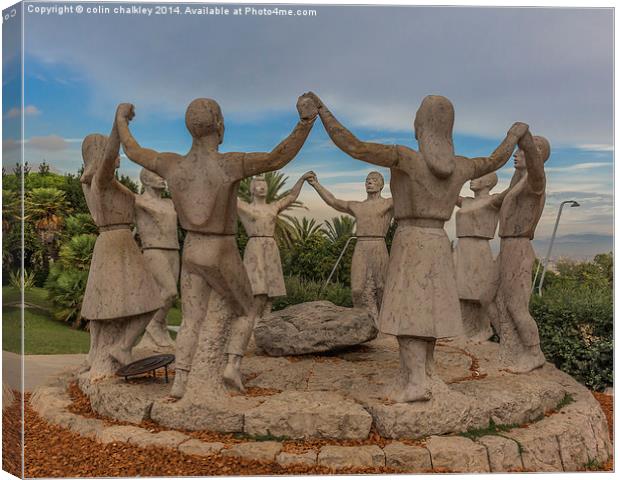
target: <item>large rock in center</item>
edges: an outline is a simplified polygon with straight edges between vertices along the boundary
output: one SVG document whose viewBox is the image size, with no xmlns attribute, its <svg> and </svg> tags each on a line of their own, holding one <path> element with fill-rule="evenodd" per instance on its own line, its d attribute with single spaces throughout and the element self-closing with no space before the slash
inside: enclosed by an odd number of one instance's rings
<svg viewBox="0 0 620 480">
<path fill-rule="evenodd" d="M 291 306 L 263 317 L 257 324 L 254 331 L 256 345 L 267 354 L 273 356 L 293 355 L 328 352 L 337 350 L 361 344 L 375 338 L 378 332 L 370 315 L 363 309 L 341 307 L 327 301 L 314 301 Z"/>
</svg>

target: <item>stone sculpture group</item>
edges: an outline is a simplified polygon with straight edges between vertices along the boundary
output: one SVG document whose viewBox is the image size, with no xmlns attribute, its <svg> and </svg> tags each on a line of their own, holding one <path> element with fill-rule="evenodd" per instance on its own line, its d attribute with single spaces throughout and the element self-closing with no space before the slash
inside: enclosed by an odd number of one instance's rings
<svg viewBox="0 0 620 480">
<path fill-rule="evenodd" d="M 499 146 L 488 157 L 468 158 L 456 155 L 453 144 L 454 107 L 445 96 L 426 96 L 416 114 L 414 128 L 419 149 L 361 141 L 345 128 L 315 94 L 307 93 L 298 98 L 299 121 L 288 137 L 268 153 L 219 152 L 224 133 L 224 120 L 218 103 L 211 99 L 195 99 L 187 109 L 185 120 L 193 142 L 188 154 L 162 153 L 140 146 L 128 128 L 135 111 L 131 104 L 119 104 L 110 135 L 91 134 L 84 139 L 82 148 L 85 167 L 82 182 L 89 209 L 99 229 L 81 314 L 90 321 L 91 343 L 87 374 L 92 381 L 112 374 L 132 360 L 131 350 L 143 332 L 143 341 L 161 348 L 173 344 L 166 329 L 166 315 L 176 298 L 178 273 L 183 316 L 175 347 L 176 363 L 171 396 L 189 402 L 222 397 L 230 388 L 244 391 L 240 366 L 257 320 L 271 311 L 271 299 L 286 294 L 278 246 L 274 238 L 279 213 L 295 202 L 306 180 L 328 205 L 355 218 L 357 232 L 351 270 L 353 307 L 366 309 L 381 333 L 397 338 L 400 358 L 400 378 L 386 395 L 395 402 L 428 401 L 438 380 L 433 373 L 436 340 L 465 335 L 475 341 L 487 341 L 495 328 L 500 340 L 500 361 L 514 373 L 526 373 L 544 364 L 537 327 L 528 310 L 534 254 L 531 242 L 545 203 L 545 163 L 551 150 L 545 138 L 533 136 L 525 123 L 514 123 Z M 264 173 L 280 169 L 295 158 L 308 136 L 318 116 L 334 144 L 353 158 L 389 169 L 392 198 L 382 198 L 383 176 L 376 171 L 367 175 L 365 201 L 338 200 L 319 182 L 314 171 L 302 175 L 286 197 L 268 204 Z M 144 193 L 136 196 L 115 178 L 121 144 L 128 158 L 143 167 L 141 175 Z M 495 173 L 515 152 L 515 172 L 509 188 L 500 194 L 489 194 L 498 181 Z M 456 216 L 458 243 L 454 252 L 443 226 L 458 205 Z M 238 217 L 250 237 L 242 260 L 235 238 Z M 251 203 L 238 199 L 239 183 L 251 176 Z M 498 226 L 501 243 L 499 257 L 494 261 L 489 243 Z M 389 255 L 385 238 L 393 219 L 398 224 Z M 180 262 L 176 218 L 186 233 Z M 469 181 L 475 197 L 460 197 L 463 185 Z M 130 229 L 135 224 L 142 252 Z M 172 200 L 161 197 L 167 184 Z"/>
</svg>

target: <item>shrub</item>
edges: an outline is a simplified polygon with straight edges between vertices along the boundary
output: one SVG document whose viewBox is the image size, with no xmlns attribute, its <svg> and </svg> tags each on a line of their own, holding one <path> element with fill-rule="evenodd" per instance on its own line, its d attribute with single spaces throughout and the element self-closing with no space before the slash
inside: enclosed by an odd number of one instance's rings
<svg viewBox="0 0 620 480">
<path fill-rule="evenodd" d="M 51 268 L 45 286 L 48 291 L 48 296 L 55 308 L 54 316 L 59 320 L 69 323 L 76 328 L 82 328 L 85 324 L 80 314 L 92 255 L 97 236 L 91 234 L 82 234 L 72 238 L 62 246 L 60 250 L 59 261 L 54 263 Z"/>
<path fill-rule="evenodd" d="M 285 283 L 287 292 L 287 296 L 274 299 L 273 310 L 280 310 L 289 306 L 301 303 L 319 300 L 326 300 L 338 305 L 348 307 L 352 307 L 351 294 L 350 289 L 338 283 L 329 283 L 322 291 L 323 282 L 310 280 L 306 280 L 296 276 L 285 277 Z"/>
<path fill-rule="evenodd" d="M 534 295 L 531 302 L 531 311 L 538 324 L 542 348 L 548 360 L 553 362 L 556 366 L 590 388 L 596 390 L 601 390 L 613 383 L 613 290 L 606 264 L 597 272 L 596 261 L 588 264 L 575 264 L 571 266 L 563 266 L 554 278 L 553 283 L 545 288 L 542 297 Z"/>
<path fill-rule="evenodd" d="M 69 323 L 75 328 L 81 328 L 85 326 L 85 323 L 80 315 L 82 303 L 88 277 L 88 270 L 70 269 L 66 269 L 57 263 L 52 266 L 44 287 L 48 290 L 48 296 L 55 308 L 54 317 L 58 320 Z"/>
<path fill-rule="evenodd" d="M 84 213 L 78 213 L 66 218 L 65 223 L 65 229 L 62 235 L 67 239 L 80 235 L 87 234 L 97 234 L 98 230 L 90 214 Z"/>
</svg>

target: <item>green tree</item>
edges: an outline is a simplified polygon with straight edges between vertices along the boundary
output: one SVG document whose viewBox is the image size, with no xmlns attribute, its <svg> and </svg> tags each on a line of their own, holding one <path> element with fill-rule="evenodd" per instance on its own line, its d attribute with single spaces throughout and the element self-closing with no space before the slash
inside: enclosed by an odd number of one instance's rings
<svg viewBox="0 0 620 480">
<path fill-rule="evenodd" d="M 26 193 L 25 204 L 25 217 L 27 221 L 32 222 L 40 236 L 44 244 L 49 246 L 52 253 L 55 242 L 64 222 L 63 215 L 71 211 L 64 192 L 55 188 L 36 188 Z"/>
<path fill-rule="evenodd" d="M 15 269 L 19 268 L 21 264 L 21 230 L 20 226 L 21 218 L 21 206 L 20 197 L 17 192 L 2 189 L 2 236 L 3 240 L 2 247 L 2 254 L 3 278 L 6 279 L 10 273 L 13 273 Z"/>
<path fill-rule="evenodd" d="M 50 172 L 50 168 L 49 164 L 47 164 L 45 160 L 39 165 L 38 172 L 41 175 L 48 175 Z"/>
<path fill-rule="evenodd" d="M 97 234 L 98 230 L 90 214 L 86 213 L 77 213 L 71 216 L 70 216 L 65 219 L 65 228 L 63 232 L 63 238 L 67 239 L 67 240 L 73 237 L 84 234 Z"/>
<path fill-rule="evenodd" d="M 80 313 L 88 276 L 89 268 L 97 236 L 90 234 L 82 234 L 72 238 L 61 247 L 58 261 L 53 264 L 45 284 L 48 293 L 48 297 L 55 308 L 55 317 L 59 320 L 69 323 L 75 328 L 85 327 L 85 323 Z"/>
<path fill-rule="evenodd" d="M 291 225 L 290 236 L 293 242 L 303 242 L 313 237 L 318 237 L 325 238 L 325 233 L 321 225 L 317 223 L 315 219 L 310 219 L 303 217 L 300 221 L 297 217 L 291 219 Z"/>
<path fill-rule="evenodd" d="M 116 172 L 116 177 L 119 182 L 125 186 L 130 190 L 135 193 L 139 193 L 139 187 L 138 183 L 137 183 L 128 176 L 123 174 L 119 176 L 118 172 Z"/>
<path fill-rule="evenodd" d="M 542 348 L 548 360 L 592 389 L 600 390 L 613 383 L 613 277 L 613 256 L 603 253 L 591 262 L 577 262 L 563 261 L 556 264 L 557 272 L 549 283 L 545 280 L 543 296 L 533 295 L 530 306 L 532 314 L 538 324 Z"/>
<path fill-rule="evenodd" d="M 355 225 L 355 220 L 352 216 L 342 215 L 343 216 L 333 218 L 325 221 L 325 232 L 326 236 L 332 243 L 336 243 L 343 239 L 346 241 L 349 238 L 354 235 Z"/>
</svg>

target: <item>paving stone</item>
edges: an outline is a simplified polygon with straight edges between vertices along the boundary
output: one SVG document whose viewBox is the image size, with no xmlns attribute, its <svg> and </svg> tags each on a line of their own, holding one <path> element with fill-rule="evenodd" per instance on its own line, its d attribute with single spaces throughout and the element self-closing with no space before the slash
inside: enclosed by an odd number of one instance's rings
<svg viewBox="0 0 620 480">
<path fill-rule="evenodd" d="M 545 472 L 561 472 L 563 470 L 558 441 L 556 436 L 557 430 L 533 424 L 526 428 L 519 428 L 506 433 L 506 436 L 517 441 L 521 447 L 521 455 L 523 463 L 523 467 L 525 471 Z"/>
<path fill-rule="evenodd" d="M 507 472 L 520 471 L 524 468 L 519 451 L 519 446 L 514 440 L 506 438 L 502 436 L 490 435 L 479 438 L 478 442 L 485 446 L 487 450 L 491 472 Z"/>
<path fill-rule="evenodd" d="M 123 380 L 118 380 L 114 379 L 91 385 L 87 390 L 93 410 L 103 416 L 130 423 L 138 424 L 145 420 L 149 419 L 149 415 L 153 402 L 152 395 L 148 394 L 159 387 L 155 384 L 134 384 L 128 383 Z"/>
<path fill-rule="evenodd" d="M 363 439 L 368 437 L 372 423 L 372 416 L 357 403 L 344 397 L 336 392 L 286 392 L 270 397 L 259 406 L 245 413 L 244 432 L 250 435 L 271 435 L 290 438 Z"/>
<path fill-rule="evenodd" d="M 106 428 L 104 422 L 100 420 L 91 418 L 87 418 L 76 415 L 75 421 L 71 427 L 70 426 L 71 430 L 80 435 L 90 438 L 95 438 Z"/>
<path fill-rule="evenodd" d="M 541 423 L 547 430 L 551 428 L 555 431 L 559 446 L 563 469 L 568 472 L 583 470 L 584 465 L 592 460 L 607 459 L 607 455 L 599 456 L 599 451 L 598 446 L 602 439 L 597 439 L 589 418 L 578 413 L 575 409 L 565 410 L 563 409 L 560 413 L 547 418 Z"/>
<path fill-rule="evenodd" d="M 121 443 L 128 442 L 133 437 L 147 433 L 147 430 L 139 427 L 122 425 L 123 426 L 113 426 L 105 428 L 97 434 L 97 441 L 104 444 L 111 443 Z"/>
<path fill-rule="evenodd" d="M 467 438 L 458 436 L 432 436 L 426 442 L 426 446 L 430 453 L 432 464 L 434 469 L 444 469 L 450 472 L 461 472 L 465 473 L 484 472 L 490 471 L 486 448 Z"/>
<path fill-rule="evenodd" d="M 282 452 L 277 455 L 276 459 L 277 463 L 282 466 L 299 465 L 299 464 L 312 466 L 317 464 L 317 452 L 313 450 L 308 452 L 300 453 L 294 453 Z"/>
<path fill-rule="evenodd" d="M 369 446 L 357 446 L 353 447 L 345 446 L 326 446 L 322 447 L 318 455 L 318 464 L 324 466 L 331 468 L 360 467 L 380 467 L 385 466 L 385 455 L 382 449 L 374 444 Z"/>
<path fill-rule="evenodd" d="M 185 454 L 201 456 L 207 456 L 215 454 L 220 452 L 224 447 L 224 443 L 218 442 L 203 442 L 197 439 L 191 439 L 182 443 L 178 446 L 178 450 Z"/>
<path fill-rule="evenodd" d="M 201 430 L 207 430 L 224 433 L 243 433 L 244 417 L 244 412 L 256 406 L 258 402 L 254 398 L 234 397 L 233 398 L 219 399 L 213 401 L 207 400 L 203 403 L 196 403 L 191 400 L 184 398 L 176 402 L 171 402 L 161 399 L 155 401 L 150 412 L 151 419 L 157 423 L 172 429 Z"/>
<path fill-rule="evenodd" d="M 432 467 L 430 453 L 426 448 L 419 446 L 407 445 L 400 442 L 392 442 L 384 447 L 384 451 L 386 459 L 386 467 L 396 468 L 412 472 L 424 472 L 431 471 Z"/>
<path fill-rule="evenodd" d="M 60 412 L 63 412 L 71 403 L 70 399 L 63 388 L 59 387 L 40 386 L 34 391 L 30 398 L 30 404 L 32 408 L 44 418 L 49 421 L 52 416 Z"/>
<path fill-rule="evenodd" d="M 236 444 L 232 445 L 229 449 L 223 449 L 220 453 L 224 456 L 228 456 L 245 458 L 251 460 L 271 462 L 275 461 L 275 457 L 282 450 L 282 443 L 271 441 L 266 441 L 264 442 L 251 442 Z"/>
<path fill-rule="evenodd" d="M 147 447 L 152 446 L 176 449 L 182 443 L 191 438 L 186 435 L 175 431 L 161 431 L 163 432 L 154 433 L 146 432 L 133 436 L 129 439 L 129 443 L 133 444 L 140 447 Z"/>
<path fill-rule="evenodd" d="M 389 439 L 410 438 L 424 438 L 431 435 L 438 435 L 466 430 L 472 427 L 471 423 L 473 403 L 472 399 L 450 388 L 444 384 L 437 383 L 432 390 L 432 398 L 425 402 L 401 403 L 387 404 L 381 401 L 377 401 L 367 406 L 379 434 Z M 488 425 L 488 418 L 481 417 Z"/>
</svg>

